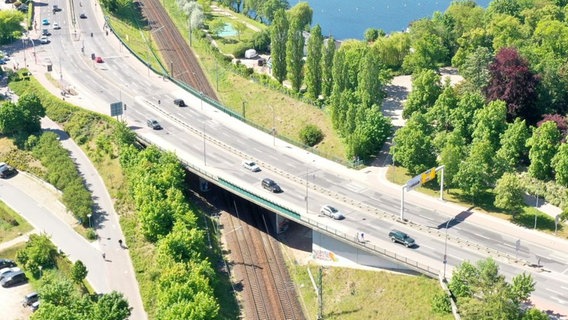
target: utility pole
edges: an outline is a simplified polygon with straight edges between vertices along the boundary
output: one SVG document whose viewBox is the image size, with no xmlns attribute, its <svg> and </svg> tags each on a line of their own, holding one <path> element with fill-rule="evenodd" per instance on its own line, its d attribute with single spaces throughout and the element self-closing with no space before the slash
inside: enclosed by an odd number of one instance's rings
<svg viewBox="0 0 568 320">
<path fill-rule="evenodd" d="M 323 271 L 323 267 L 321 266 L 319 267 L 318 284 L 318 314 L 317 319 L 319 320 L 323 320 Z"/>
</svg>

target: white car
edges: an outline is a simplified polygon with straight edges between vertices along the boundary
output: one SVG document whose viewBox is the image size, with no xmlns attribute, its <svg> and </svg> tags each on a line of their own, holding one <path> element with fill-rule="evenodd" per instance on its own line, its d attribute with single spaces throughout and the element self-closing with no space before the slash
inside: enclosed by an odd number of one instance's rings
<svg viewBox="0 0 568 320">
<path fill-rule="evenodd" d="M 253 172 L 257 172 L 261 171 L 260 167 L 253 161 L 249 160 L 245 160 L 242 162 L 242 166 L 248 170 L 252 171 Z"/>
<path fill-rule="evenodd" d="M 61 28 L 58 23 L 53 23 L 53 29 L 57 30 L 60 29 L 61 29 Z"/>
<path fill-rule="evenodd" d="M 40 43 L 42 44 L 46 44 L 49 43 L 49 40 L 47 36 L 42 36 L 40 39 Z"/>
<path fill-rule="evenodd" d="M 321 207 L 320 212 L 321 214 L 332 218 L 336 220 L 341 220 L 345 218 L 343 214 L 337 209 L 334 207 L 330 205 L 325 205 Z"/>
</svg>

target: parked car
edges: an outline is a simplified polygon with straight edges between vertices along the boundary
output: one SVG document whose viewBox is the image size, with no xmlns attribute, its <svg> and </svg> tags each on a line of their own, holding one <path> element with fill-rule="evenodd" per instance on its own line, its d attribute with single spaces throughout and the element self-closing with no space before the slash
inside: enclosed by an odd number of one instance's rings
<svg viewBox="0 0 568 320">
<path fill-rule="evenodd" d="M 253 172 L 257 172 L 261 171 L 260 167 L 253 161 L 249 160 L 244 160 L 242 163 L 242 167 Z"/>
<path fill-rule="evenodd" d="M 0 269 L 0 280 L 4 278 L 10 276 L 8 275 L 18 272 L 22 270 L 18 267 L 10 267 L 12 268 L 8 268 Z"/>
<path fill-rule="evenodd" d="M 282 192 L 282 190 L 278 184 L 274 181 L 272 179 L 266 178 L 264 179 L 263 179 L 261 183 L 263 188 L 270 191 L 274 193 L 278 193 Z"/>
<path fill-rule="evenodd" d="M 43 29 L 42 32 L 42 36 L 47 36 L 51 35 L 48 29 Z"/>
<path fill-rule="evenodd" d="M 389 232 L 389 238 L 390 236 L 392 242 L 394 243 L 398 242 L 404 245 L 408 248 L 409 247 L 413 247 L 415 244 L 415 240 L 402 231 L 397 230 L 393 230 Z"/>
<path fill-rule="evenodd" d="M 0 285 L 3 287 L 8 287 L 17 285 L 23 283 L 27 282 L 28 279 L 23 271 L 17 271 L 19 272 L 12 273 L 0 280 Z"/>
<path fill-rule="evenodd" d="M 53 25 L 53 29 L 57 30 L 61 29 L 61 28 L 57 22 L 54 22 Z"/>
<path fill-rule="evenodd" d="M 174 104 L 180 107 L 182 107 L 186 106 L 186 104 L 183 99 L 174 99 Z"/>
<path fill-rule="evenodd" d="M 334 207 L 330 205 L 325 205 L 321 207 L 320 212 L 320 213 L 324 215 L 332 218 L 336 220 L 341 220 L 345 218 L 343 214 L 339 210 Z"/>
<path fill-rule="evenodd" d="M 8 259 L 7 259 L 0 259 L 0 269 L 15 267 L 18 265 L 12 260 Z M 1 162 L 0 165 L 1 167 Z"/>
<path fill-rule="evenodd" d="M 37 292 L 33 292 L 28 294 L 24 297 L 22 304 L 25 308 L 27 306 L 31 306 L 31 305 L 39 300 L 39 295 Z"/>
<path fill-rule="evenodd" d="M 34 312 L 38 310 L 36 309 L 38 309 L 40 305 L 40 301 L 35 301 L 37 302 L 32 303 L 30 307 L 32 308 L 30 309 Z"/>
<path fill-rule="evenodd" d="M 161 130 L 162 128 L 162 126 L 157 121 L 153 119 L 149 119 L 148 121 L 147 119 L 147 126 L 155 130 Z"/>
</svg>

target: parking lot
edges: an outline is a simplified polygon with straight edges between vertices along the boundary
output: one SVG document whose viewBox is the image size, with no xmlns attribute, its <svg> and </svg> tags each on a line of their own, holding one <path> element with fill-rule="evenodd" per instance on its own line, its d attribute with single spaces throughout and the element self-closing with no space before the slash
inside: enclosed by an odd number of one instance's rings
<svg viewBox="0 0 568 320">
<path fill-rule="evenodd" d="M 9 288 L 4 288 L 0 286 L 0 309 L 2 313 L 0 317 L 5 320 L 20 320 L 29 319 L 32 312 L 30 308 L 22 306 L 22 301 L 25 295 L 33 291 L 32 286 L 28 283 L 24 284 Z"/>
</svg>

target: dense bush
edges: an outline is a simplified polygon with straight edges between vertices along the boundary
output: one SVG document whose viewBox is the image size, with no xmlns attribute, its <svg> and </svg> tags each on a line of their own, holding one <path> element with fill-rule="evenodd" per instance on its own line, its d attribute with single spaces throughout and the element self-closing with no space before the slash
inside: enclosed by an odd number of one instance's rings
<svg viewBox="0 0 568 320">
<path fill-rule="evenodd" d="M 312 147 L 322 141 L 324 136 L 322 130 L 318 127 L 312 124 L 308 124 L 302 128 L 299 133 L 299 137 L 303 144 L 307 145 L 311 147 Z"/>
<path fill-rule="evenodd" d="M 247 42 L 242 42 L 244 43 L 241 43 L 235 47 L 232 53 L 235 58 L 244 58 L 246 50 L 250 49 L 252 45 Z"/>
</svg>

